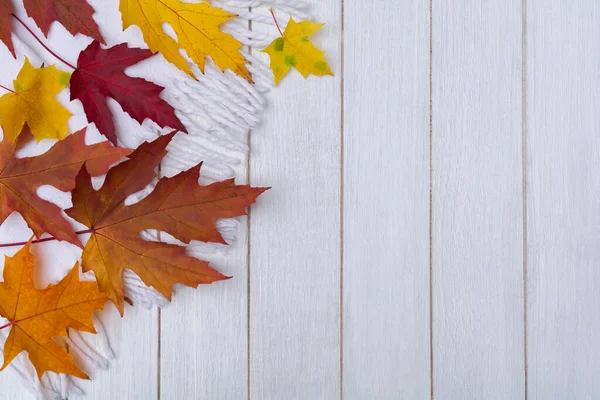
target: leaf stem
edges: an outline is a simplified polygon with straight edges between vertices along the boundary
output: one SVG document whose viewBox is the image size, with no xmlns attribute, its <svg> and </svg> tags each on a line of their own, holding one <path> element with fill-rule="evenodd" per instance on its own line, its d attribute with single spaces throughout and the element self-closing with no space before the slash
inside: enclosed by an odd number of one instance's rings
<svg viewBox="0 0 600 400">
<path fill-rule="evenodd" d="M 0 248 L 12 247 L 23 246 L 29 242 L 27 241 L 22 241 L 24 242 L 19 242 L 0 244 Z M 39 243 L 47 242 L 50 241 L 57 240 L 56 238 L 52 237 L 47 237 L 49 238 L 38 239 L 31 241 L 32 244 Z M 86 229 L 88 230 L 83 230 L 75 232 L 75 234 L 79 235 L 91 233 L 94 231 L 91 229 Z M 2 329 L 1 326 L 0 329 Z"/>
<path fill-rule="evenodd" d="M 45 49 L 57 59 L 74 70 L 78 69 L 72 64 L 68 62 L 58 55 L 47 46 L 42 41 L 19 17 L 14 14 L 11 14 L 42 46 Z"/>
<path fill-rule="evenodd" d="M 269 10 L 272 16 L 278 30 L 281 36 L 283 36 L 283 33 L 279 25 L 274 13 L 273 8 L 269 8 Z"/>
<path fill-rule="evenodd" d="M 4 329 L 10 326 L 14 325 L 14 322 L 10 322 L 2 326 L 0 326 L 0 330 Z"/>
<path fill-rule="evenodd" d="M 1 88 L 5 90 L 10 92 L 15 93 L 15 91 L 9 88 L 2 85 L 0 85 L 0 89 Z"/>
</svg>

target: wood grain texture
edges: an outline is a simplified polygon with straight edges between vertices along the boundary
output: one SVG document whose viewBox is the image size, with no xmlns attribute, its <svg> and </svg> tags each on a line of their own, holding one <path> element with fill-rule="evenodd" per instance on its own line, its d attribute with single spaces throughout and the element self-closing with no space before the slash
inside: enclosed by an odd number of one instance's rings
<svg viewBox="0 0 600 400">
<path fill-rule="evenodd" d="M 596 374 L 600 369 L 600 239 L 600 177 L 598 170 L 600 163 L 600 125 L 598 117 L 600 108 L 600 28 L 600 3 L 592 0 L 574 2 L 530 0 L 527 6 L 527 68 L 528 170 L 527 178 L 528 198 L 527 209 L 529 234 L 527 295 L 528 315 L 528 377 L 529 399 L 598 399 L 600 384 Z"/>
<path fill-rule="evenodd" d="M 266 112 L 264 125 L 252 134 L 251 184 L 273 186 L 252 210 L 250 238 L 250 398 L 258 400 L 281 399 L 335 399 L 340 397 L 340 146 L 341 95 L 340 78 L 341 4 L 339 0 L 312 1 L 312 14 L 328 24 L 312 38 L 315 44 L 326 51 L 326 57 L 336 77 L 310 78 L 306 81 L 293 70 L 269 96 L 270 109 Z"/>
<path fill-rule="evenodd" d="M 113 305 L 107 304 L 104 310 L 96 313 L 103 322 L 116 357 L 109 365 L 109 369 L 105 370 L 90 368 L 91 364 L 83 362 L 76 356 L 76 360 L 92 378 L 88 381 L 75 379 L 76 384 L 85 392 L 85 399 L 139 398 L 150 399 L 157 399 L 157 388 L 158 330 L 156 310 L 146 310 L 140 307 L 126 307 L 123 320 Z M 34 244 L 31 251 L 36 257 L 36 279 L 40 287 L 44 287 L 61 279 L 81 257 L 81 250 L 64 242 L 51 242 Z M 28 391 L 15 372 L 7 370 L 0 373 L 0 383 L 5 378 L 9 382 L 2 390 L 1 398 L 9 399 L 13 390 L 17 399 L 33 399 L 34 395 Z M 16 212 L 0 228 L 0 239 L 28 237 L 32 234 L 25 222 Z M 94 335 L 85 334 L 86 339 L 93 345 L 99 341 Z M 19 248 L 2 249 L 2 254 L 13 255 Z M 105 355 L 104 351 L 100 349 L 100 354 Z"/>
<path fill-rule="evenodd" d="M 35 400 L 35 394 L 25 389 L 18 373 L 12 367 L 8 367 L 0 373 L 1 398 L 8 400 Z M 26 223 L 18 213 L 12 213 L 0 227 L 0 241 L 9 238 L 29 237 L 33 233 L 28 227 Z M 6 256 L 12 257 L 21 248 L 17 247 L 0 249 L 0 261 L 1 265 L 0 270 L 3 274 L 4 266 L 4 261 Z M 27 352 L 23 352 L 16 358 L 28 358 Z M 40 259 L 40 252 L 34 249 L 34 255 Z M 4 330 L 3 332 L 6 338 L 10 331 Z M 4 347 L 4 343 L 2 343 L 2 348 Z M 42 284 L 46 282 L 39 282 Z"/>
<path fill-rule="evenodd" d="M 117 310 L 111 305 L 107 305 L 107 309 L 103 314 L 103 319 L 111 345 L 115 351 L 116 359 L 111 362 L 108 370 L 92 370 L 92 380 L 81 387 L 85 390 L 85 399 L 94 400 L 117 399 L 158 399 L 158 322 L 157 309 L 147 310 L 139 306 L 126 306 L 125 315 L 122 319 Z"/>
<path fill-rule="evenodd" d="M 521 0 L 497 2 L 483 2 L 476 0 L 449 2 L 434 0 L 433 5 L 432 166 L 432 205 L 433 367 L 434 397 L 440 399 L 518 399 L 524 397 L 523 249 L 522 136 L 522 37 Z"/>
<path fill-rule="evenodd" d="M 382 0 L 346 2 L 344 12 L 344 201 L 343 366 L 343 391 L 345 399 L 429 399 L 430 393 L 429 283 L 429 2 L 391 2 Z"/>
<path fill-rule="evenodd" d="M 4 373 L 0 374 L 0 385 L 2 385 L 2 398 L 8 400 L 31 400 L 35 399 L 34 394 L 26 390 L 21 382 L 17 377 L 16 373 L 10 372 L 12 373 Z"/>
<path fill-rule="evenodd" d="M 211 266 L 232 279 L 208 285 L 200 285 L 195 289 L 178 285 L 172 303 L 161 309 L 160 365 L 160 399 L 246 399 L 248 395 L 247 289 L 248 247 L 246 218 L 239 218 L 234 241 L 231 246 L 209 245 L 219 247 L 218 251 L 206 251 L 200 242 L 193 242 L 188 246 L 187 253 L 195 257 L 211 262 Z M 212 162 L 195 153 L 193 145 L 173 157 L 180 165 L 162 168 L 166 175 L 172 175 L 204 161 Z M 248 163 L 246 158 L 241 164 L 230 166 L 237 184 L 247 183 Z M 189 137 L 189 144 L 202 143 L 200 138 Z M 200 171 L 206 171 L 206 164 Z"/>
<path fill-rule="evenodd" d="M 88 399 L 339 399 L 431 399 L 464 399 L 581 399 L 595 399 L 600 391 L 600 312 L 600 175 L 600 119 L 600 4 L 595 0 L 432 1 L 432 14 L 428 2 L 345 0 L 342 33 L 342 0 L 312 1 L 311 13 L 327 26 L 313 38 L 325 51 L 336 77 L 302 79 L 295 70 L 271 93 L 263 127 L 252 133 L 250 183 L 274 187 L 253 206 L 250 221 L 242 220 L 231 254 L 213 256 L 214 266 L 234 279 L 195 290 L 178 286 L 172 304 L 159 311 L 128 307 L 122 320 L 111 306 L 103 319 L 117 356 L 107 371 L 93 370 L 92 382 L 80 383 Z M 58 281 L 67 269 L 53 268 L 57 256 L 67 268 L 81 255 L 79 251 L 51 242 L 34 247 L 47 275 L 40 282 Z M 73 61 L 86 39 L 73 38 L 57 25 L 48 41 L 53 49 Z M 11 371 L 0 372 L 1 399 L 33 399 Z M 29 238 L 30 230 L 16 213 L 0 227 L 0 243 Z M 9 85 L 21 65 L 1 47 L 2 83 Z M 34 61 L 56 62 L 21 29 L 17 29 Z M 118 0 L 111 0 L 106 20 L 118 20 Z M 79 109 L 71 122 L 73 130 L 85 122 Z M 241 183 L 248 173 L 244 166 L 236 172 Z M 91 0 L 95 7 L 104 7 L 104 0 Z M 430 16 L 432 22 L 430 87 Z"/>
<path fill-rule="evenodd" d="M 247 260 L 246 219 L 239 224 L 236 240 L 226 258 L 223 254 L 212 257 L 211 265 L 226 275 L 234 277 L 230 280 L 209 285 L 200 285 L 197 289 L 178 287 L 172 303 L 161 310 L 161 399 L 247 399 Z M 201 254 L 196 254 L 192 244 L 190 254 L 202 258 Z"/>
</svg>

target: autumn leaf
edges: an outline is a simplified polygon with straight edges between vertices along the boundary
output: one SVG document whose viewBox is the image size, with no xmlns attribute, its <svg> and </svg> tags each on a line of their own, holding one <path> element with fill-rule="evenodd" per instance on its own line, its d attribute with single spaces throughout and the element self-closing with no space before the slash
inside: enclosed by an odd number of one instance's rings
<svg viewBox="0 0 600 400">
<path fill-rule="evenodd" d="M 122 16 L 124 29 L 135 24 L 140 28 L 149 47 L 154 52 L 161 52 L 166 59 L 193 77 L 193 74 L 185 59 L 179 52 L 179 48 L 184 49 L 188 55 L 200 68 L 204 73 L 205 57 L 209 56 L 222 71 L 228 69 L 252 82 L 251 76 L 246 66 L 246 60 L 240 51 L 242 44 L 232 36 L 219 30 L 220 25 L 235 18 L 235 15 L 221 9 L 213 7 L 206 2 L 196 3 L 182 2 L 178 0 L 120 0 L 120 9 Z M 177 35 L 177 42 L 163 31 L 163 23 L 169 23 Z"/>
<path fill-rule="evenodd" d="M 106 294 L 99 291 L 96 282 L 80 282 L 78 264 L 56 285 L 49 285 L 46 289 L 38 290 L 34 287 L 34 274 L 35 258 L 30 252 L 29 242 L 12 257 L 6 257 L 3 275 L 4 281 L 0 283 L 0 315 L 10 321 L 2 328 L 11 327 L 10 332 L 4 346 L 4 363 L 1 369 L 6 368 L 15 357 L 23 351 L 27 351 L 28 355 L 40 378 L 47 371 L 70 374 L 79 378 L 88 379 L 87 375 L 79 369 L 66 349 L 54 341 L 54 337 L 67 336 L 67 327 L 96 334 L 92 318 L 93 311 L 102 309 L 107 300 Z"/>
<path fill-rule="evenodd" d="M 7 47 L 13 56 L 15 58 L 15 52 L 12 40 L 12 35 L 11 16 L 14 12 L 11 0 L 2 0 L 0 3 L 0 39 Z"/>
<path fill-rule="evenodd" d="M 267 48 L 261 51 L 269 54 L 271 62 L 270 66 L 274 74 L 275 84 L 278 85 L 280 81 L 289 71 L 291 67 L 296 68 L 305 78 L 310 74 L 318 76 L 333 75 L 324 57 L 325 52 L 315 47 L 310 41 L 308 37 L 313 34 L 324 26 L 324 24 L 318 24 L 304 20 L 297 24 L 291 17 L 282 36 L 274 40 Z"/>
<path fill-rule="evenodd" d="M 83 168 L 79 173 L 76 186 L 72 193 L 73 207 L 66 211 L 68 215 L 86 226 L 93 232 L 83 251 L 82 266 L 84 271 L 93 270 L 100 287 L 123 314 L 124 304 L 123 270 L 127 268 L 138 274 L 143 281 L 170 299 L 173 285 L 177 283 L 192 287 L 228 278 L 209 267 L 209 263 L 186 255 L 184 247 L 158 242 L 145 241 L 138 236 L 143 229 L 154 229 L 166 232 L 186 243 L 192 240 L 225 243 L 215 225 L 217 219 L 234 217 L 246 214 L 246 209 L 266 189 L 235 185 L 233 179 L 206 186 L 199 186 L 199 165 L 170 178 L 162 178 L 151 193 L 139 202 L 129 206 L 124 206 L 124 200 L 130 195 L 146 187 L 156 176 L 154 171 L 166 153 L 165 149 L 174 132 L 152 142 L 143 144 L 130 155 L 129 160 L 118 165 L 109 171 L 104 184 L 98 191 L 94 190 L 87 171 Z"/>
<path fill-rule="evenodd" d="M 80 33 L 93 38 L 99 41 L 104 42 L 100 33 L 97 25 L 93 18 L 94 10 L 85 0 L 24 0 L 24 5 L 27 13 L 36 23 L 41 29 L 45 36 L 48 36 L 51 24 L 55 21 L 59 22 L 73 35 Z M 2 0 L 8 3 L 9 0 Z"/>
<path fill-rule="evenodd" d="M 34 136 L 38 141 L 45 138 L 58 139 L 64 138 L 68 133 L 67 121 L 73 115 L 57 101 L 56 95 L 67 86 L 69 79 L 69 74 L 58 70 L 53 66 L 35 69 L 26 58 L 24 64 L 14 83 L 14 92 L 3 95 L 0 99 L 0 126 L 3 130 L 4 136 L 12 142 L 18 137 L 26 122 L 31 129 Z"/>
<path fill-rule="evenodd" d="M 130 152 L 130 150 L 114 147 L 107 142 L 85 145 L 85 131 L 83 130 L 66 137 L 63 141 L 59 141 L 45 153 L 38 156 L 25 158 L 15 158 L 15 152 L 28 139 L 29 133 L 24 133 L 15 144 L 5 139 L 0 143 L 0 222 L 2 224 L 13 211 L 19 212 L 38 238 L 45 231 L 59 240 L 64 240 L 82 247 L 81 243 L 67 220 L 62 216 L 61 209 L 56 205 L 38 197 L 36 190 L 43 185 L 50 185 L 62 191 L 69 191 L 75 187 L 75 177 L 84 162 L 91 174 L 95 176 L 104 174 L 110 166 Z"/>
<path fill-rule="evenodd" d="M 79 56 L 77 68 L 71 78 L 71 100 L 79 99 L 82 103 L 89 121 L 95 123 L 100 132 L 106 136 L 114 145 L 118 143 L 112 116 L 106 98 L 110 97 L 117 101 L 128 114 L 141 124 L 145 118 L 149 118 L 161 126 L 185 131 L 185 127 L 176 116 L 173 108 L 158 96 L 164 88 L 141 78 L 128 77 L 125 73 L 125 69 L 154 55 L 149 50 L 129 48 L 125 43 L 108 49 L 102 49 L 97 41 L 93 41 Z"/>
</svg>

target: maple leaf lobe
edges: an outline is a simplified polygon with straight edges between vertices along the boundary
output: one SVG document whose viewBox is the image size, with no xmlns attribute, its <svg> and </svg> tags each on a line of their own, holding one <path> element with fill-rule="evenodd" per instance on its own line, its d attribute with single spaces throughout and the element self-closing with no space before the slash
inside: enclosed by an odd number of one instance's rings
<svg viewBox="0 0 600 400">
<path fill-rule="evenodd" d="M 89 121 L 95 124 L 101 133 L 107 137 L 113 144 L 117 144 L 117 139 L 112 114 L 108 106 L 107 96 L 117 101 L 126 112 L 140 124 L 147 118 L 155 122 L 162 127 L 169 127 L 185 132 L 185 128 L 175 114 L 175 110 L 159 96 L 164 88 L 141 78 L 131 77 L 125 74 L 125 69 L 152 56 L 152 51 L 145 49 L 129 48 L 125 43 L 106 49 L 102 49 L 99 42 L 94 41 L 79 55 L 77 68 L 71 77 L 71 100 L 77 99 L 81 101 Z"/>
<path fill-rule="evenodd" d="M 0 39 L 7 47 L 13 56 L 16 57 L 14 47 L 12 40 L 12 35 L 11 16 L 14 12 L 13 6 L 11 1 L 0 1 Z"/>
<path fill-rule="evenodd" d="M 52 338 L 60 336 L 67 336 L 67 327 L 96 334 L 92 318 L 93 311 L 103 309 L 107 299 L 106 294 L 99 291 L 95 282 L 79 282 L 79 269 L 77 263 L 61 281 L 40 291 L 34 287 L 34 276 L 35 258 L 30 252 L 31 241 L 11 257 L 6 257 L 3 276 L 5 281 L 0 282 L 0 315 L 9 320 L 10 331 L 4 346 L 4 362 L 1 369 L 5 369 L 15 357 L 23 351 L 27 351 L 30 359 L 35 368 L 39 378 L 47 371 L 70 374 L 83 379 L 89 378 L 73 361 L 73 357 L 64 347 L 57 344 Z"/>
</svg>

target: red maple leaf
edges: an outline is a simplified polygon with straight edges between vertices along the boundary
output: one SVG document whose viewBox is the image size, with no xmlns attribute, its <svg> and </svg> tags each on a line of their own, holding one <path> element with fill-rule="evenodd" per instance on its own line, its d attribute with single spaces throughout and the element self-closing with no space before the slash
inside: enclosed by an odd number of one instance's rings
<svg viewBox="0 0 600 400">
<path fill-rule="evenodd" d="M 85 0 L 24 0 L 24 5 L 28 15 L 32 18 L 41 29 L 44 35 L 48 35 L 52 22 L 58 21 L 73 35 L 80 33 L 100 41 L 104 42 L 100 33 L 97 25 L 93 18 L 94 10 Z M 2 0 L 3 3 L 7 3 L 11 0 Z"/>
<path fill-rule="evenodd" d="M 125 69 L 153 55 L 151 51 L 144 49 L 130 48 L 125 44 L 121 44 L 108 49 L 102 49 L 98 41 L 93 41 L 79 56 L 77 67 L 70 80 L 71 90 L 71 100 L 79 99 L 82 103 L 86 114 L 89 121 L 95 123 L 100 132 L 104 135 L 113 143 L 117 143 L 115 128 L 106 97 L 111 97 L 119 103 L 125 112 L 141 124 L 145 118 L 150 119 L 162 127 L 169 127 L 185 132 L 185 128 L 181 122 L 176 116 L 173 108 L 159 96 L 164 88 L 141 78 L 130 77 L 125 74 Z"/>
</svg>

